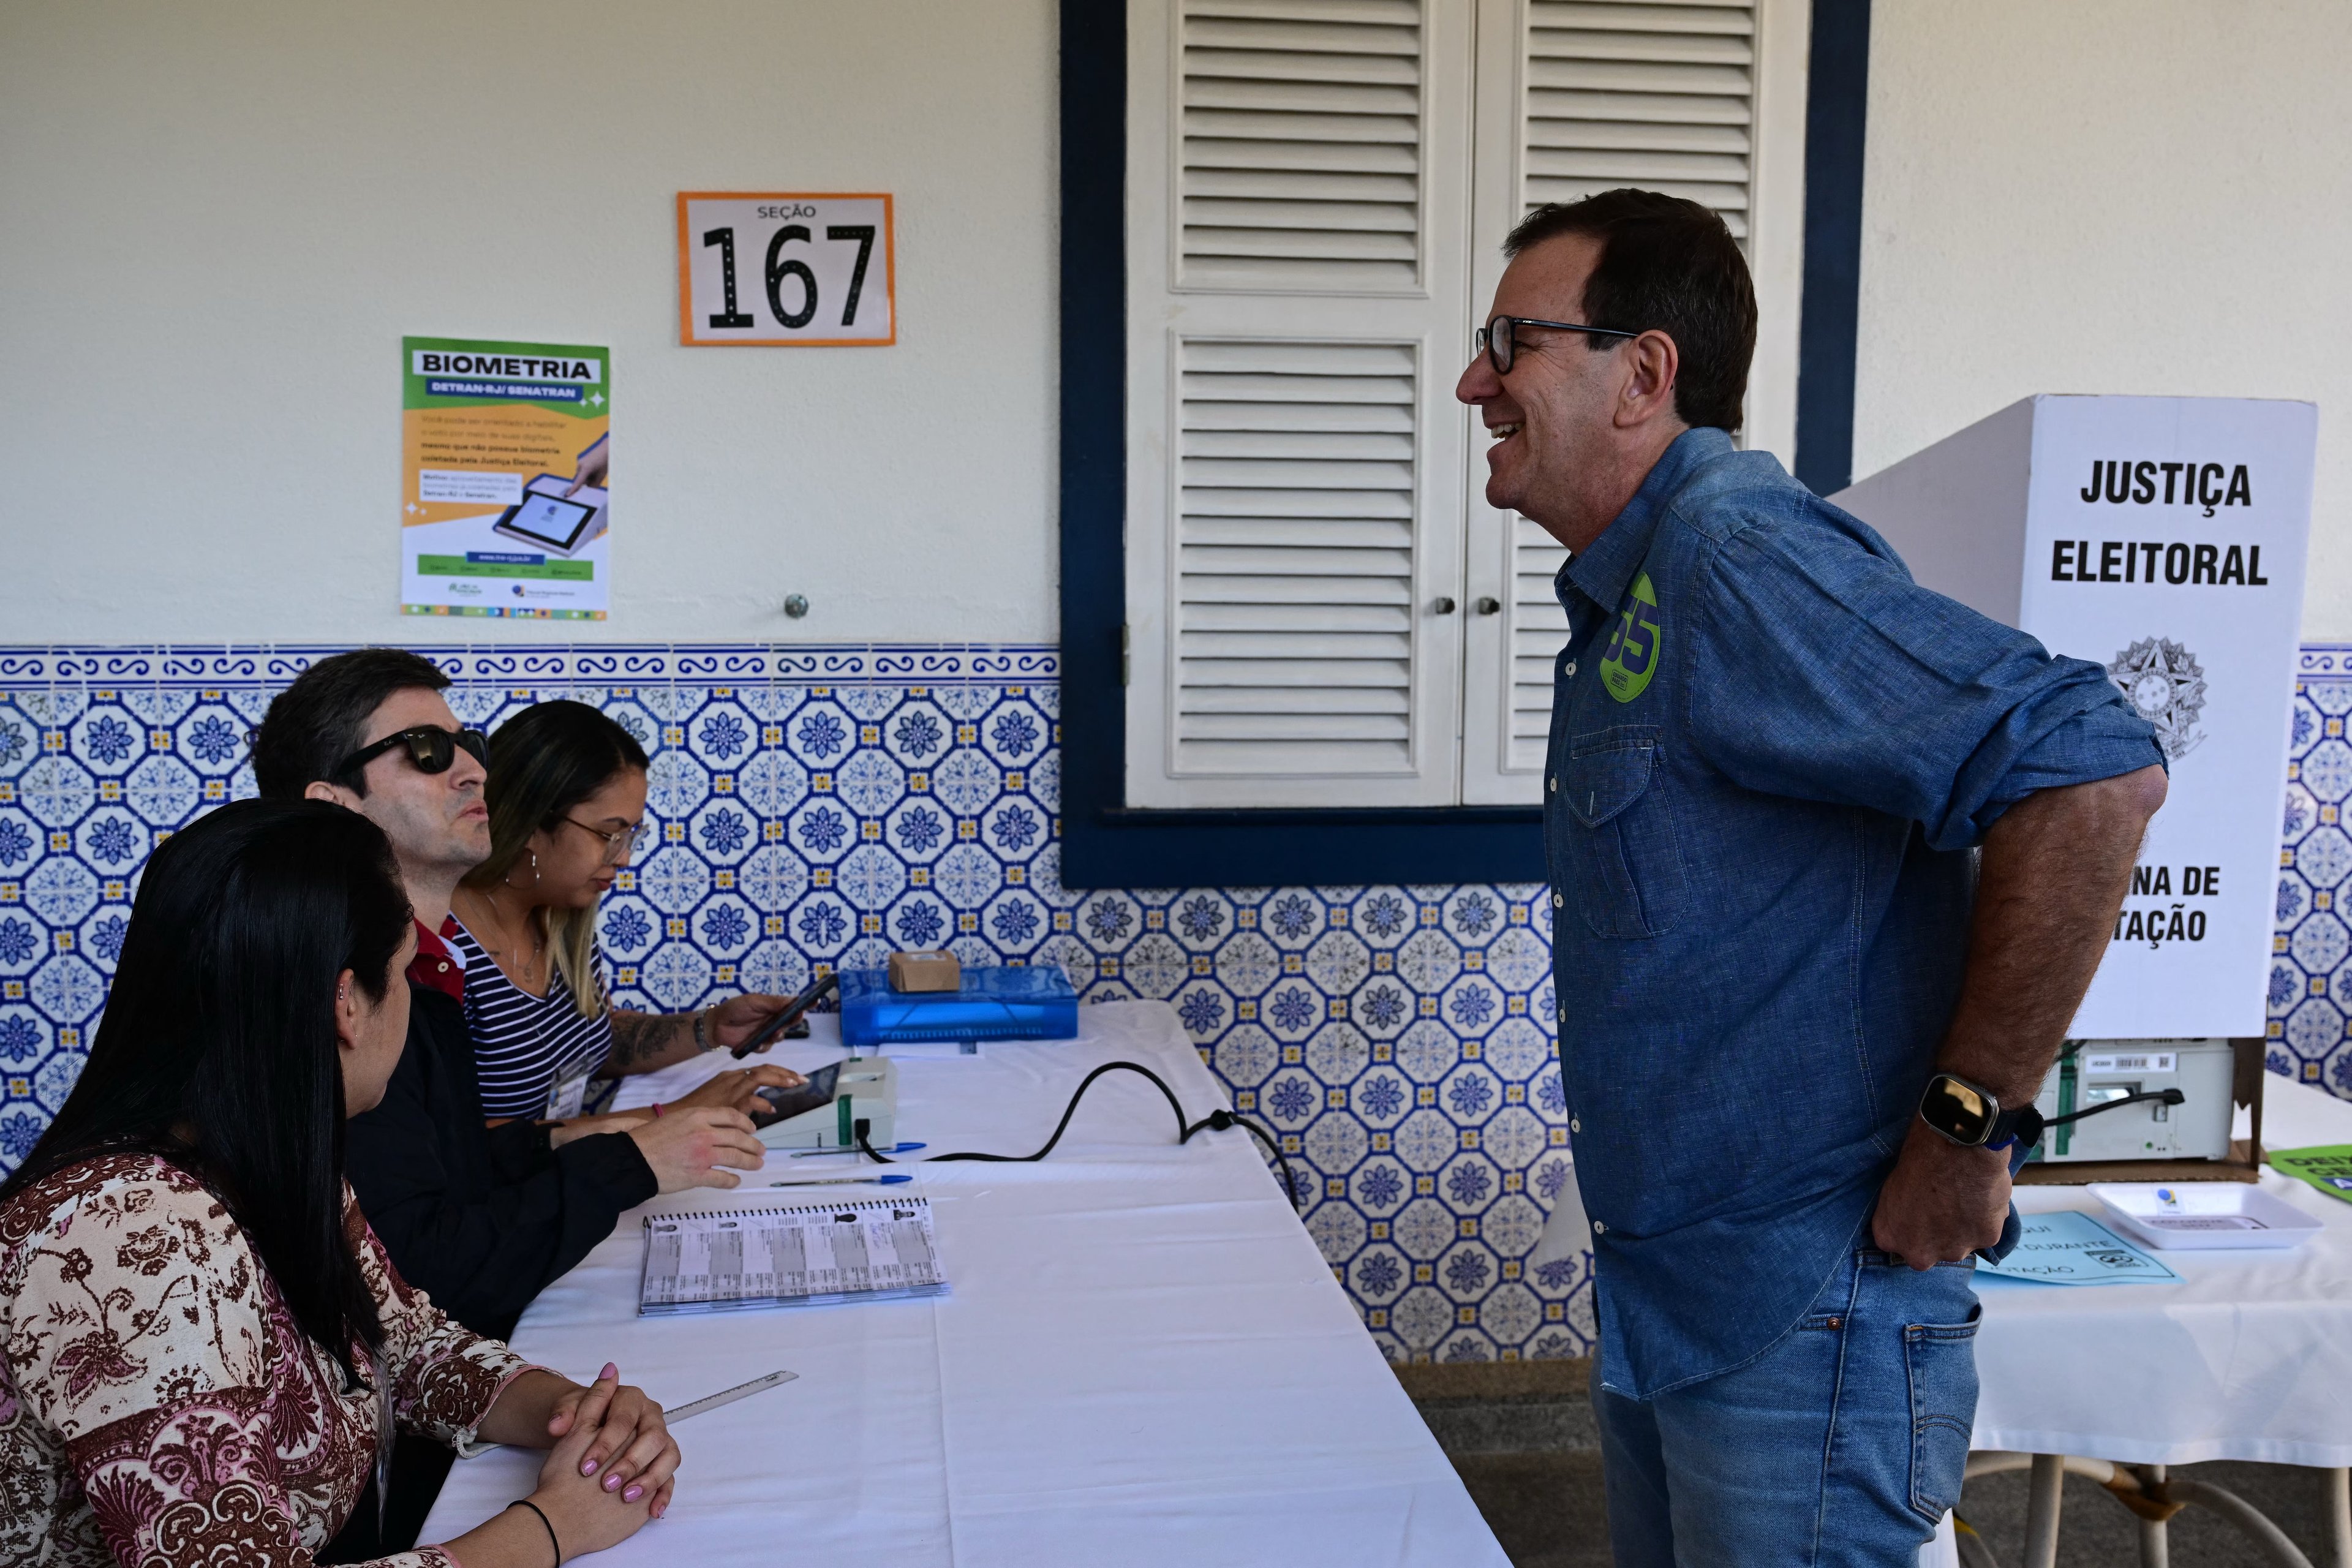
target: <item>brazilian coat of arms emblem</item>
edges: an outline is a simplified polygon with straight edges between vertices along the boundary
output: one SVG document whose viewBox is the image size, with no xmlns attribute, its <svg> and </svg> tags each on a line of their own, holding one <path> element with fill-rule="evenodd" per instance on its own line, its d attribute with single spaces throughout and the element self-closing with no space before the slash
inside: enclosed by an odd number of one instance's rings
<svg viewBox="0 0 2352 1568">
<path fill-rule="evenodd" d="M 2106 666 L 2110 677 L 2127 697 L 2137 711 L 2155 727 L 2168 763 L 2177 762 L 2208 738 L 2194 727 L 2205 703 L 2207 685 L 2194 655 L 2181 644 L 2167 638 L 2153 637 L 2135 641 Z"/>
</svg>

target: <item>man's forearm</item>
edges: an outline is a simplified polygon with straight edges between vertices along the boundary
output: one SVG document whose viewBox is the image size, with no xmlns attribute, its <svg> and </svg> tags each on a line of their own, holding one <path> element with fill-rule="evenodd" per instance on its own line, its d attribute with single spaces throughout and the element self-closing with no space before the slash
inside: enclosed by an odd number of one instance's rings
<svg viewBox="0 0 2352 1568">
<path fill-rule="evenodd" d="M 2028 1102 L 2036 1095 L 2107 945 L 2149 819 L 2164 801 L 2165 774 L 2152 766 L 2108 780 L 2036 792 L 2013 806 L 1991 827 L 1984 841 L 1962 992 L 1936 1066 L 1990 1089 L 2006 1107 Z"/>
<path fill-rule="evenodd" d="M 696 1014 L 652 1015 L 615 1008 L 611 1015 L 614 1044 L 605 1069 L 615 1077 L 656 1070 L 698 1054 L 694 1025 Z"/>
</svg>

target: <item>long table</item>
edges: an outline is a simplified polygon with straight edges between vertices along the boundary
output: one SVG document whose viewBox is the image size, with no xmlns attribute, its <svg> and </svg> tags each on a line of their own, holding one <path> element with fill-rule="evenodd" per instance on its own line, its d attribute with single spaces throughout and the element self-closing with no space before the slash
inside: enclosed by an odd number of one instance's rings
<svg viewBox="0 0 2352 1568">
<path fill-rule="evenodd" d="M 637 1316 L 641 1214 L 806 1199 L 764 1182 L 851 1167 L 851 1160 L 768 1158 L 768 1169 L 736 1192 L 677 1194 L 625 1215 L 615 1234 L 527 1310 L 512 1342 L 523 1354 L 585 1382 L 608 1360 L 664 1404 L 677 1405 L 780 1367 L 800 1379 L 703 1415 L 676 1428 L 684 1458 L 672 1511 L 599 1562 L 710 1565 L 856 1557 L 897 1567 L 1033 1568 L 1066 1563 L 1503 1564 L 1507 1561 L 1244 1131 L 1203 1132 L 1180 1149 L 1166 1100 L 1142 1078 L 1116 1072 L 1095 1084 L 1056 1150 L 1043 1163 L 907 1165 L 913 1185 L 841 1191 L 928 1194 L 951 1290 L 946 1298 L 677 1317 Z M 978 1059 L 901 1058 L 898 1135 L 929 1148 L 1025 1153 L 1045 1142 L 1085 1072 L 1115 1058 L 1144 1063 L 1172 1085 L 1192 1120 L 1229 1103 L 1164 1003 L 1081 1007 L 1081 1037 L 1060 1043 L 991 1043 Z M 532 1489 L 541 1455 L 501 1448 L 454 1468 L 423 1539 L 451 1538 Z M 733 1061 L 718 1055 L 625 1082 L 619 1108 L 672 1099 Z M 844 1058 L 833 1016 L 762 1058 L 803 1070 Z"/>
</svg>

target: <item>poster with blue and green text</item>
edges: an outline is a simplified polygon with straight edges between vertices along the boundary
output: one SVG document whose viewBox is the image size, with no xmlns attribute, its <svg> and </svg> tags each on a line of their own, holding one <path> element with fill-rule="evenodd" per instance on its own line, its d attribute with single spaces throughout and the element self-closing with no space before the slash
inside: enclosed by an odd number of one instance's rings
<svg viewBox="0 0 2352 1568">
<path fill-rule="evenodd" d="M 411 337 L 404 338 L 404 494 L 402 503 L 402 604 L 407 614 L 549 619 L 604 619 L 609 607 L 610 359 L 603 346 Z"/>
</svg>

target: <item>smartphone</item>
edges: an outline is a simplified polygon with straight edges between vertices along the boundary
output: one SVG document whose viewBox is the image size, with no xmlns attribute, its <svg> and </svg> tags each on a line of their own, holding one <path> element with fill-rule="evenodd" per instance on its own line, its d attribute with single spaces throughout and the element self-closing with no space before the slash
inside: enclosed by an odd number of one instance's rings
<svg viewBox="0 0 2352 1568">
<path fill-rule="evenodd" d="M 732 1057 L 740 1059 L 771 1044 L 799 1022 L 809 1009 L 837 987 L 839 979 L 837 973 L 821 977 L 776 1014 L 749 1039 L 732 1050 Z"/>
<path fill-rule="evenodd" d="M 751 1113 L 755 1126 L 763 1127 L 780 1120 L 830 1104 L 835 1097 L 835 1085 L 840 1064 L 832 1064 L 807 1075 L 807 1082 L 797 1088 L 763 1087 L 755 1091 L 756 1098 L 764 1102 L 769 1109 Z"/>
</svg>

